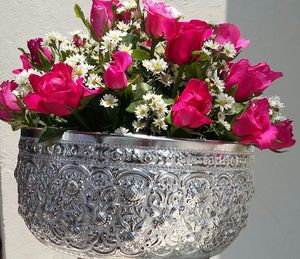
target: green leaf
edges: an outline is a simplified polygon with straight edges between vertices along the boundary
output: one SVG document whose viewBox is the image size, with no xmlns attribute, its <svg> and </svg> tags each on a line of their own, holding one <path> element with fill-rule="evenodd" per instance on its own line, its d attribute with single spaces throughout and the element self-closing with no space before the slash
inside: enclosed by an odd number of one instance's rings
<svg viewBox="0 0 300 259">
<path fill-rule="evenodd" d="M 43 130 L 38 142 L 40 143 L 43 142 L 49 142 L 49 144 L 51 144 L 58 140 L 60 140 L 62 136 L 67 129 L 65 128 L 46 127 L 45 127 Z"/>
<path fill-rule="evenodd" d="M 81 20 L 85 20 L 85 16 L 81 8 L 78 4 L 75 4 L 74 9 L 75 14 L 77 18 L 80 18 Z"/>
<path fill-rule="evenodd" d="M 38 54 L 41 60 L 42 65 L 42 69 L 47 72 L 50 71 L 50 70 L 52 66 L 51 62 L 49 60 L 41 50 L 39 50 Z"/>
<path fill-rule="evenodd" d="M 202 52 L 199 50 L 195 50 L 197 51 L 193 51 L 192 54 L 192 55 L 197 56 L 201 54 Z"/>
<path fill-rule="evenodd" d="M 210 60 L 210 57 L 206 54 L 202 52 L 200 55 L 200 61 L 206 61 Z"/>
<path fill-rule="evenodd" d="M 138 36 L 137 36 L 133 34 L 127 34 L 125 37 L 124 36 L 122 41 L 125 45 L 130 46 L 128 45 L 132 44 L 134 49 L 135 47 L 136 49 L 136 45 L 139 39 Z"/>
<path fill-rule="evenodd" d="M 164 99 L 164 101 L 167 105 L 171 105 L 174 104 L 175 100 L 171 98 L 167 99 Z"/>
<path fill-rule="evenodd" d="M 26 125 L 25 125 L 23 121 L 15 120 L 12 121 L 8 123 L 11 125 L 13 131 L 16 131 L 22 128 L 24 128 L 28 126 Z"/>
<path fill-rule="evenodd" d="M 133 100 L 138 100 L 142 99 L 143 95 L 151 91 L 152 90 L 152 86 L 149 85 L 145 83 L 141 83 L 137 85 L 135 92 L 135 97 L 134 95 L 135 99 Z"/>
<path fill-rule="evenodd" d="M 227 91 L 227 94 L 231 96 L 235 96 L 236 92 L 238 88 L 238 85 L 235 85 Z"/>
<path fill-rule="evenodd" d="M 144 101 L 136 101 L 138 102 L 134 102 L 129 105 L 126 109 L 126 111 L 130 113 L 134 113 L 137 106 L 138 106 L 144 103 Z"/>
<path fill-rule="evenodd" d="M 134 48 L 132 55 L 133 58 L 137 60 L 142 61 L 148 59 L 150 59 L 150 53 L 146 51 L 139 48 L 135 49 Z"/>
<path fill-rule="evenodd" d="M 173 121 L 172 114 L 173 113 L 169 112 L 166 118 L 166 122 L 171 125 L 173 124 Z"/>
<path fill-rule="evenodd" d="M 24 54 L 27 56 L 28 55 L 24 49 L 22 48 L 18 48 L 18 50 L 19 50 Z"/>
</svg>

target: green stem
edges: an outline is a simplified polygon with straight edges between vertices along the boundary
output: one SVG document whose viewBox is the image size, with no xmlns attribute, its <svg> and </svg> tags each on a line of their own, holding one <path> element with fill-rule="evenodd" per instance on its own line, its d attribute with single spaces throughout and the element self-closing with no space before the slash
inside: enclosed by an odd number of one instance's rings
<svg viewBox="0 0 300 259">
<path fill-rule="evenodd" d="M 184 71 L 185 66 L 184 65 L 180 65 L 179 67 L 178 74 L 176 78 L 175 83 L 172 94 L 173 98 L 175 98 L 178 94 L 179 87 L 182 80 L 182 78 Z"/>
</svg>

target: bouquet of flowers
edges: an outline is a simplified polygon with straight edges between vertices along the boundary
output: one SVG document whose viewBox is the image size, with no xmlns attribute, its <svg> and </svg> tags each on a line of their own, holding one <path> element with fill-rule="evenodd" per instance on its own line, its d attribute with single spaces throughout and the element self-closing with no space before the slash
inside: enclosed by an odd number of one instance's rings
<svg viewBox="0 0 300 259">
<path fill-rule="evenodd" d="M 163 3 L 151 0 L 102 0 L 93 0 L 90 16 L 88 20 L 79 6 L 75 4 L 75 15 L 83 21 L 88 33 L 77 31 L 67 38 L 57 33 L 49 33 L 43 38 L 32 39 L 27 42 L 28 50 L 20 48 L 23 68 L 13 70 L 14 80 L 3 82 L 0 87 L 0 118 L 10 124 L 14 130 L 24 127 L 35 127 L 44 128 L 43 139 L 61 134 L 66 130 L 73 130 L 127 134 L 141 133 L 149 135 L 234 141 L 244 144 L 252 144 L 262 149 L 280 150 L 294 145 L 291 121 L 282 116 L 283 104 L 278 96 L 267 98 L 261 96 L 264 91 L 275 80 L 283 76 L 281 72 L 272 71 L 267 63 L 252 64 L 246 59 L 234 61 L 241 51 L 249 45 L 249 40 L 241 39 L 239 29 L 231 23 L 209 24 L 200 20 L 182 21 L 182 15 L 174 8 Z"/>
</svg>

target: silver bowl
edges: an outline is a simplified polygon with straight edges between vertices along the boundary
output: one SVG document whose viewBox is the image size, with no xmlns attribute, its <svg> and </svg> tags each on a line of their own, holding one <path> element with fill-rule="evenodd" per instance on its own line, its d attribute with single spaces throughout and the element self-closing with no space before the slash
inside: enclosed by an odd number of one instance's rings
<svg viewBox="0 0 300 259">
<path fill-rule="evenodd" d="M 139 135 L 129 135 L 125 136 L 69 131 L 64 134 L 61 140 L 51 144 L 39 143 L 40 129 L 23 129 L 21 133 L 18 161 L 15 176 L 18 184 L 19 202 L 19 212 L 29 229 L 39 241 L 62 252 L 66 252 L 81 257 L 108 258 L 120 257 L 127 258 L 206 258 L 221 253 L 238 235 L 246 225 L 248 214 L 248 205 L 254 191 L 252 179 L 253 155 L 253 147 L 230 143 L 164 138 Z"/>
</svg>

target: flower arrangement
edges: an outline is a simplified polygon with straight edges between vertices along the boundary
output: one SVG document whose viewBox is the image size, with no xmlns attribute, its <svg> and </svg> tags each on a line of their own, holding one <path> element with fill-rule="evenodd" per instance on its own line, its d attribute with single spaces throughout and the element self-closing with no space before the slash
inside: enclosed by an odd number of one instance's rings
<svg viewBox="0 0 300 259">
<path fill-rule="evenodd" d="M 124 134 L 138 133 L 161 136 L 237 141 L 242 144 L 252 144 L 262 149 L 280 150 L 294 145 L 291 120 L 284 118 L 281 113 L 284 106 L 279 97 L 275 96 L 269 98 L 261 97 L 264 90 L 270 86 L 273 81 L 283 76 L 281 72 L 272 71 L 267 63 L 252 64 L 246 59 L 234 61 L 241 51 L 249 45 L 249 40 L 241 39 L 239 30 L 235 25 L 228 23 L 213 25 L 200 20 L 182 21 L 182 15 L 174 8 L 163 3 L 150 0 L 110 0 L 93 0 L 90 16 L 88 20 L 79 6 L 75 4 L 75 15 L 83 21 L 89 33 L 79 31 L 72 33 L 69 39 L 57 33 L 48 33 L 44 39 L 40 38 L 29 40 L 27 44 L 28 50 L 21 49 L 22 68 L 13 70 L 14 80 L 3 82 L 0 87 L 0 118 L 10 124 L 14 130 L 24 127 L 39 127 L 45 129 L 42 138 L 46 139 L 60 134 L 68 129 Z"/>
</svg>

